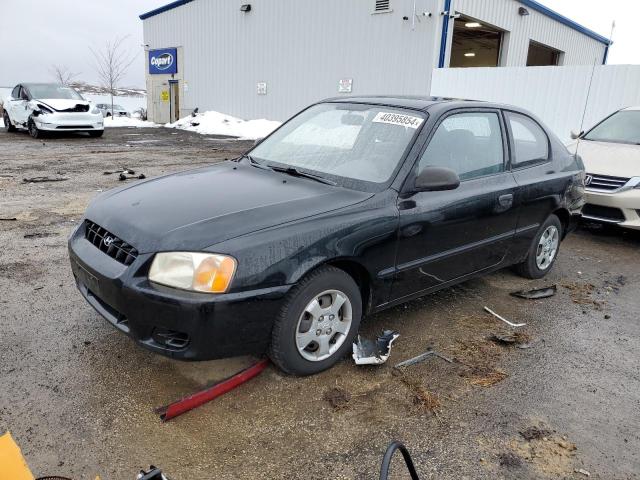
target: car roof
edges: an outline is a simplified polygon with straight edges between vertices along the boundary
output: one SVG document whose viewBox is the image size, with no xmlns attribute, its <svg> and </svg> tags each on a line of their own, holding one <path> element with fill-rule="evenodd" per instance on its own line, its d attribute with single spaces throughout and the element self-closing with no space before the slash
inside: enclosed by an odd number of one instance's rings
<svg viewBox="0 0 640 480">
<path fill-rule="evenodd" d="M 371 95 L 369 96 L 346 96 L 334 97 L 323 100 L 323 102 L 340 103 L 357 103 L 381 105 L 426 111 L 433 106 L 446 104 L 448 108 L 480 107 L 489 108 L 498 108 L 507 109 L 525 112 L 523 109 L 510 105 L 474 100 L 442 97 L 426 96 L 394 95 Z"/>
</svg>

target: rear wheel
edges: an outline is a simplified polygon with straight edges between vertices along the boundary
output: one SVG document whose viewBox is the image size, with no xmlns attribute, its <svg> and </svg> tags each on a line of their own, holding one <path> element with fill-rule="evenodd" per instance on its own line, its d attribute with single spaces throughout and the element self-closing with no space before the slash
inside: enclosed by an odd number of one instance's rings
<svg viewBox="0 0 640 480">
<path fill-rule="evenodd" d="M 6 132 L 12 132 L 16 131 L 16 129 L 11 122 L 8 113 L 4 110 L 3 115 L 4 127 Z"/>
<path fill-rule="evenodd" d="M 322 267 L 304 278 L 288 295 L 284 305 L 274 324 L 269 354 L 274 363 L 287 373 L 295 375 L 311 375 L 330 368 L 351 349 L 351 344 L 358 331 L 362 313 L 362 301 L 360 291 L 354 280 L 342 270 L 332 267 Z"/>
<path fill-rule="evenodd" d="M 560 241 L 562 237 L 562 225 L 557 215 L 551 214 L 542 226 L 531 244 L 527 257 L 521 264 L 516 265 L 516 271 L 522 276 L 532 279 L 536 279 L 544 277 L 551 269 L 556 260 L 560 245 Z"/>
<path fill-rule="evenodd" d="M 38 129 L 33 119 L 31 117 L 28 121 L 28 130 L 31 137 L 35 138 L 39 138 L 43 136 L 43 135 L 42 131 Z"/>
</svg>

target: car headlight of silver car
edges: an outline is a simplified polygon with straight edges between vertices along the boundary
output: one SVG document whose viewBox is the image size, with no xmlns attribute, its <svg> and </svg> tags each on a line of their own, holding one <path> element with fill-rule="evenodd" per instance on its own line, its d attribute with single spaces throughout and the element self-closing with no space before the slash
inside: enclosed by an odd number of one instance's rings
<svg viewBox="0 0 640 480">
<path fill-rule="evenodd" d="M 223 293 L 228 290 L 236 270 L 237 263 L 234 258 L 226 255 L 189 252 L 162 252 L 155 255 L 149 274 L 149 280 L 156 283 L 180 289 L 211 293 Z"/>
</svg>

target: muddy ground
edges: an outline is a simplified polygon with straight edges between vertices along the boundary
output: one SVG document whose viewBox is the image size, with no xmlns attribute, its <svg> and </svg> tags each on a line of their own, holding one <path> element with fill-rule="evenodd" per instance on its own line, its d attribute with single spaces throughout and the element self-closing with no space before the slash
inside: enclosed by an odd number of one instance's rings
<svg viewBox="0 0 640 480">
<path fill-rule="evenodd" d="M 35 141 L 24 134 L 0 133 L 0 219 L 0 235 L 0 432 L 10 429 L 36 475 L 62 475 L 77 479 L 133 479 L 140 466 L 159 465 L 175 480 L 235 479 L 239 478 L 376 479 L 384 448 L 395 438 L 407 444 L 423 478 L 445 479 L 478 478 L 585 478 L 618 479 L 640 478 L 640 261 L 640 236 L 612 229 L 582 228 L 564 242 L 558 263 L 547 279 L 529 282 L 505 270 L 368 318 L 362 330 L 368 336 L 390 327 L 401 332 L 388 365 L 358 368 L 347 358 L 330 371 L 310 378 L 289 378 L 273 368 L 229 395 L 163 425 L 152 410 L 250 364 L 250 357 L 194 364 L 172 361 L 139 348 L 99 317 L 77 293 L 67 259 L 66 238 L 93 196 L 120 183 L 102 171 L 128 167 L 149 176 L 196 167 L 238 155 L 249 143 L 162 129 L 110 129 L 101 140 L 75 136 Z M 487 339 L 492 334 L 509 333 L 509 328 L 482 311 L 485 305 L 514 321 L 527 323 L 518 339 L 524 345 L 499 345 Z M 544 300 L 521 300 L 508 295 L 512 290 L 558 284 L 558 295 Z M 424 351 L 430 345 L 454 362 L 435 357 L 399 373 L 391 365 Z M 60 176 L 69 180 L 52 183 L 23 183 L 23 177 Z M 396 463 L 395 478 L 408 478 Z"/>
</svg>

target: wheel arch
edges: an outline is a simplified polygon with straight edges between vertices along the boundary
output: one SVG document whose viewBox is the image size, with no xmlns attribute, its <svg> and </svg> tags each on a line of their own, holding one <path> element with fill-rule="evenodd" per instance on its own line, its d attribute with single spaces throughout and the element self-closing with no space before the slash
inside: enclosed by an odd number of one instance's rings
<svg viewBox="0 0 640 480">
<path fill-rule="evenodd" d="M 571 215 L 568 209 L 564 208 L 558 208 L 551 213 L 555 215 L 559 218 L 562 226 L 562 238 L 564 239 L 568 233 L 569 227 L 571 220 Z"/>
</svg>

